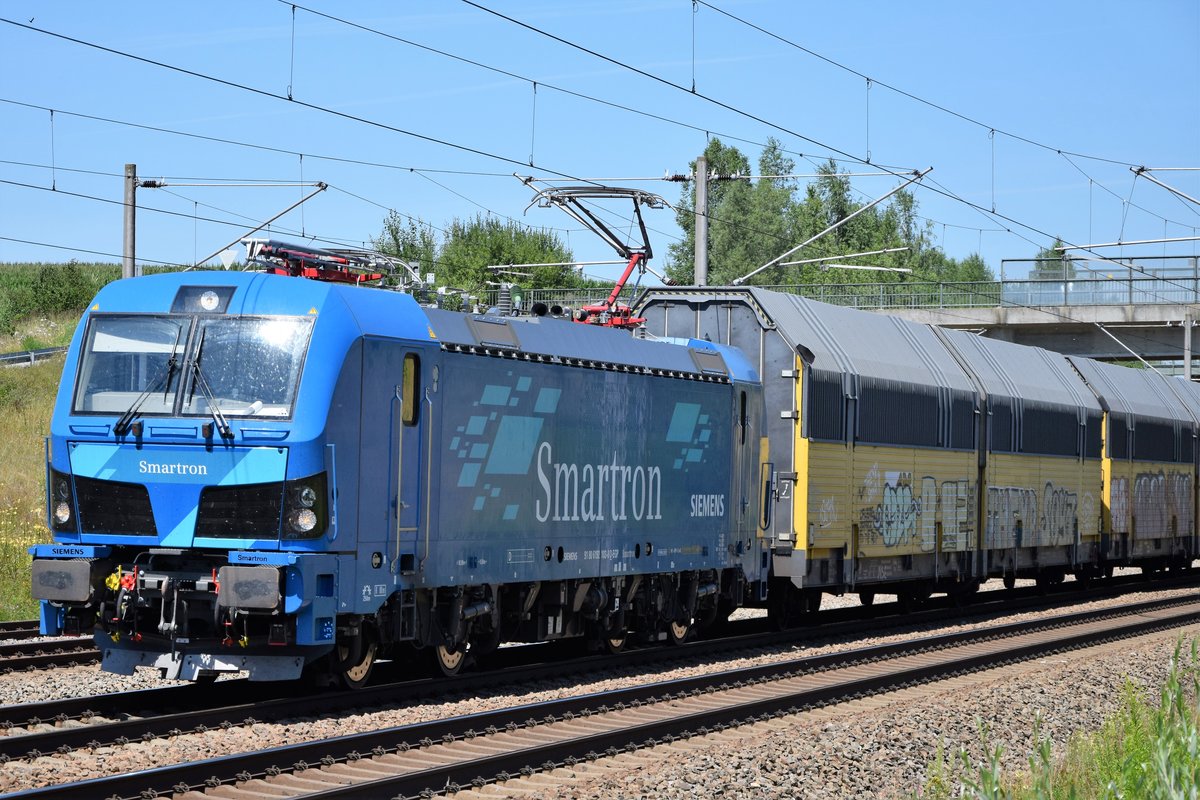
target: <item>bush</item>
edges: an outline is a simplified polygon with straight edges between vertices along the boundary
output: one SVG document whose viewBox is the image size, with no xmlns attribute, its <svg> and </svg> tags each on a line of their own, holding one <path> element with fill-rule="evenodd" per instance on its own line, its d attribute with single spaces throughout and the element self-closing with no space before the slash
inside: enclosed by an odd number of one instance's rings
<svg viewBox="0 0 1200 800">
<path fill-rule="evenodd" d="M 34 282 L 38 312 L 45 314 L 57 312 L 82 310 L 95 294 L 91 281 L 86 279 L 78 265 L 72 262 L 67 264 L 47 265 L 39 271 Z"/>
<path fill-rule="evenodd" d="M 1065 758 L 1057 764 L 1052 758 L 1050 740 L 1042 736 L 1039 723 L 1035 724 L 1033 752 L 1029 758 L 1030 772 L 1023 776 L 1005 778 L 1000 767 L 1002 748 L 988 748 L 984 731 L 984 763 L 974 761 L 964 748 L 959 750 L 957 769 L 947 769 L 939 743 L 937 760 L 929 767 L 926 783 L 919 796 L 929 798 L 967 797 L 982 800 L 1081 798 L 1153 798 L 1189 800 L 1200 797 L 1200 708 L 1196 705 L 1200 689 L 1200 640 L 1192 640 L 1189 659 L 1184 656 L 1182 637 L 1175 649 L 1168 678 L 1160 693 L 1157 707 L 1147 700 L 1146 694 L 1127 681 L 1121 711 L 1094 734 L 1078 736 L 1070 741 Z"/>
<path fill-rule="evenodd" d="M 118 265 L 69 263 L 63 264 L 0 264 L 0 273 L 4 277 L 0 282 L 0 334 L 11 335 L 22 320 L 34 316 L 56 314 L 66 312 L 81 313 L 100 288 L 107 283 L 120 277 L 120 269 Z"/>
<path fill-rule="evenodd" d="M 36 312 L 37 298 L 35 288 L 27 276 L 17 275 L 5 276 L 10 279 L 0 292 L 0 333 L 10 335 L 14 333 L 19 322 Z"/>
</svg>

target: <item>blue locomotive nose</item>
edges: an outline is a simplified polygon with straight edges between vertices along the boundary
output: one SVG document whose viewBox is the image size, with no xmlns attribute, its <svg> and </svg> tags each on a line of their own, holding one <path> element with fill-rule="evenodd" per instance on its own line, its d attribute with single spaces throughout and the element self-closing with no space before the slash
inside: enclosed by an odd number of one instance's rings
<svg viewBox="0 0 1200 800">
<path fill-rule="evenodd" d="M 255 548 L 278 548 L 288 450 L 278 447 L 147 445 L 136 448 L 120 443 L 74 442 L 68 448 L 79 508 L 79 526 L 84 534 L 144 536 L 164 547 L 192 547 L 198 539 L 233 540 L 224 544 L 244 546 L 251 539 Z"/>
</svg>

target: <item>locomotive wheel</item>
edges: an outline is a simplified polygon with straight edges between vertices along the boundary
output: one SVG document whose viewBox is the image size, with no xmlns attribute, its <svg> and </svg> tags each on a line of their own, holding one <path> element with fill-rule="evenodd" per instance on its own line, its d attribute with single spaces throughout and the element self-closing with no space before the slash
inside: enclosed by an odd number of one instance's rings
<svg viewBox="0 0 1200 800">
<path fill-rule="evenodd" d="M 609 632 L 603 636 L 602 643 L 604 650 L 610 654 L 616 654 L 622 652 L 626 647 L 628 640 L 628 632 L 624 630 L 617 632 Z"/>
<path fill-rule="evenodd" d="M 349 642 L 339 642 L 336 651 L 335 674 L 339 681 L 348 689 L 358 689 L 365 685 L 371 673 L 375 660 L 377 647 L 374 640 L 364 644 L 363 637 L 359 636 Z"/>
<path fill-rule="evenodd" d="M 668 627 L 668 637 L 672 645 L 681 645 L 687 640 L 692 631 L 692 625 L 690 621 L 686 622 L 678 622 L 672 621 Z"/>
<path fill-rule="evenodd" d="M 445 676 L 452 677 L 460 672 L 466 660 L 467 651 L 465 645 L 453 650 L 443 645 L 438 645 L 433 648 L 433 655 L 438 667 Z"/>
</svg>

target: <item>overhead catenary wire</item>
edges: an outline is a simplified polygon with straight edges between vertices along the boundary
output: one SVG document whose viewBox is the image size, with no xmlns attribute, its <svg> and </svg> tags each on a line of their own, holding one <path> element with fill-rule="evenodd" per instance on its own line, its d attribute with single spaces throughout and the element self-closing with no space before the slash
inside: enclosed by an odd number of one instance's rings
<svg viewBox="0 0 1200 800">
<path fill-rule="evenodd" d="M 285 5 L 303 10 L 316 16 L 354 28 L 416 48 L 505 76 L 537 85 L 592 102 L 609 106 L 626 112 L 643 116 L 704 133 L 707 137 L 711 131 L 706 128 L 648 112 L 643 110 L 575 91 L 526 76 L 470 58 L 456 54 L 383 31 L 377 28 L 293 3 L 288 0 L 277 0 Z M 995 127 L 942 107 L 857 71 L 848 70 L 872 84 L 877 83 L 891 90 L 988 129 L 992 137 L 996 131 L 1015 139 L 1031 143 L 1065 156 L 1071 155 L 1096 161 L 1124 166 L 1133 166 L 1132 162 L 1122 161 L 1088 154 L 1043 144 L 1003 129 Z M 753 145 L 762 148 L 766 146 L 764 143 L 736 136 L 728 133 L 716 132 L 718 137 Z M 705 6 L 745 24 L 757 27 L 708 3 L 704 3 Z M 908 171 L 908 168 L 896 167 L 890 174 L 894 175 Z M 870 158 L 862 159 L 850 156 L 856 163 L 871 163 Z M 797 153 L 782 147 L 782 152 L 805 157 L 804 153 Z M 469 5 L 494 13 L 477 3 L 469 2 Z M 628 67 L 623 63 L 601 56 L 611 62 L 623 67 Z M 693 94 L 697 94 L 693 75 L 693 85 L 688 91 Z M 841 68 L 849 69 L 831 59 L 825 59 Z M 543 34 L 553 36 L 531 26 L 524 26 Z M 790 44 L 808 52 L 806 48 L 786 40 Z M 823 144 L 816 144 L 836 152 L 842 152 Z M 1155 216 L 1162 216 L 1145 209 L 1140 209 Z M 559 38 L 559 41 L 578 47 L 578 46 Z M 760 29 L 764 33 L 774 36 L 771 32 Z M 693 18 L 697 8 L 694 3 L 693 10 Z M 812 53 L 816 57 L 825 58 L 819 54 Z M 876 163 L 872 166 L 887 167 Z M 676 88 L 685 88 L 671 83 Z M 600 182 L 605 179 L 592 179 Z M 794 132 L 789 132 L 793 135 L 800 136 Z M 587 48 L 579 48 L 589 52 Z"/>
<path fill-rule="evenodd" d="M 914 101 L 959 119 L 989 132 L 991 137 L 998 133 L 1004 136 L 1044 150 L 1122 166 L 1135 166 L 1132 162 L 1075 152 L 1043 143 L 1033 139 L 984 122 L 935 102 L 926 99 L 861 72 L 838 61 L 788 39 L 770 30 L 722 9 L 706 0 L 695 0 L 696 3 L 779 42 L 802 52 L 867 81 L 869 86 L 873 84 L 880 86 Z"/>
<path fill-rule="evenodd" d="M 840 149 L 805 136 L 784 126 L 743 110 L 726 102 L 699 92 L 690 92 L 687 88 L 667 79 L 631 65 L 485 6 L 474 0 L 460 0 L 465 4 L 497 17 L 510 23 L 592 56 L 605 62 L 644 77 L 659 84 L 690 94 L 716 106 L 803 140 L 811 142 L 839 154 L 856 163 L 865 163 L 862 159 Z M 1057 238 L 1033 226 L 992 210 L 988 211 L 943 188 L 939 194 L 962 203 L 966 203 L 997 218 L 1003 219 L 1049 239 Z M 1112 163 L 1127 166 L 1126 162 L 1108 160 Z M 895 172 L 896 178 L 905 178 L 903 174 Z M 876 163 L 876 167 L 886 169 Z"/>
<path fill-rule="evenodd" d="M 408 172 L 424 177 L 430 174 L 457 175 L 462 176 L 511 178 L 512 173 L 423 167 L 366 160 L 326 154 L 304 153 L 290 149 L 219 137 L 61 109 L 53 109 L 60 114 L 120 126 L 211 142 L 219 144 L 295 156 L 305 155 L 309 158 L 369 167 Z M 664 180 L 663 176 L 638 178 L 584 176 L 578 180 L 595 183 Z M 1006 229 L 971 227 L 957 224 L 930 220 L 948 227 L 983 232 L 1002 232 Z M 0 102 L 37 110 L 53 110 L 48 107 L 1 97 Z M 724 138 L 764 147 L 761 143 L 721 133 Z M 849 176 L 889 176 L 893 173 L 837 173 Z M 91 170 L 72 170 L 72 171 L 123 177 L 123 173 L 109 173 Z M 191 179 L 204 180 L 226 180 L 218 177 L 205 176 Z M 569 233 L 570 229 L 556 228 L 552 226 L 547 229 Z M 408 218 L 415 219 L 414 215 L 397 212 Z M 798 155 L 816 165 L 802 153 Z M 440 188 L 447 188 L 443 184 L 435 182 Z M 918 219 L 929 219 L 921 214 Z M 504 219 L 514 219 L 500 214 Z M 30 164 L 21 164 L 27 166 L 42 166 Z M 807 177 L 807 175 L 797 175 L 793 177 Z"/>
<path fill-rule="evenodd" d="M 0 179 L 0 184 L 53 193 L 60 196 L 66 196 L 123 207 L 123 202 L 118 200 L 59 189 L 53 190 L 48 187 L 8 180 Z M 246 223 L 201 216 L 197 217 L 194 213 L 187 213 L 149 206 L 139 206 L 139 212 L 143 211 L 177 217 L 192 221 L 194 220 L 244 229 Z M 355 244 L 342 239 L 325 236 L 310 235 L 302 237 L 307 240 L 341 245 L 348 244 Z M 300 236 L 302 232 L 291 230 L 286 232 L 290 234 Z M 216 209 L 229 213 L 236 213 L 221 209 Z M 174 264 L 180 262 L 168 262 Z"/>
<path fill-rule="evenodd" d="M 515 158 L 411 130 L 317 104 L 293 98 L 272 91 L 142 56 L 137 55 L 0 16 L 0 22 L 120 57 L 193 77 L 202 80 L 288 103 L 339 118 L 389 131 L 441 146 L 522 167 L 535 166 Z M 582 180 L 576 176 L 542 165 L 541 169 L 567 179 Z"/>
<path fill-rule="evenodd" d="M 357 23 L 353 23 L 343 20 L 339 18 L 333 17 L 330 15 L 320 14 L 320 12 L 317 12 L 313 11 L 311 13 L 319 14 L 328 18 L 337 20 L 344 23 L 354 25 L 361 28 L 365 30 L 370 30 L 374 32 L 379 32 L 374 29 L 369 28 L 365 26 L 359 25 Z M 1089 158 L 1093 158 L 1097 160 L 1101 160 L 1108 161 L 1112 163 L 1126 163 L 1124 162 L 1116 162 L 1111 159 L 1101 159 L 1097 157 L 1091 156 L 1087 154 L 1079 153 L 1075 153 L 1075 155 L 1077 155 L 1081 157 Z M 1071 151 L 1067 151 L 1057 150 L 1057 152 L 1064 153 L 1071 153 Z M 629 109 L 625 106 L 626 110 L 632 111 L 636 113 L 637 109 Z M 713 10 L 720 10 L 715 7 L 716 6 L 710 6 L 715 9 Z M 1023 138 L 1021 137 L 1016 137 L 1014 134 L 1014 138 Z M 399 37 L 393 37 L 396 38 L 399 40 Z M 426 48 L 432 50 L 434 50 L 431 48 Z M 890 86 L 889 86 L 889 88 L 895 88 Z M 310 11 L 312 10 L 309 9 L 305 9 Z M 402 40 L 407 42 L 408 44 L 407 40 Z M 588 98 L 591 99 L 596 99 L 594 98 Z M 37 30 L 41 30 L 39 29 L 34 29 Z M 422 46 L 420 45 L 415 45 L 418 46 Z M 474 4 L 472 5 L 476 5 L 478 4 Z M 707 4 L 705 5 L 709 5 L 711 4 Z M 208 77 L 210 76 L 206 76 L 204 77 Z M 485 66 L 487 65 L 482 65 Z M 516 76 L 519 77 L 521 76 Z M 221 79 L 216 79 L 219 80 Z M 983 123 L 978 123 L 981 124 Z"/>
<path fill-rule="evenodd" d="M 412 135 L 451 147 L 459 147 L 468 151 L 473 152 L 490 157 L 498 157 L 511 163 L 515 160 L 496 154 L 492 154 L 470 148 L 462 148 L 454 143 L 449 143 L 432 137 L 428 137 L 391 126 L 383 125 L 379 123 L 356 116 L 334 111 L 310 104 L 302 103 L 301 105 L 319 110 L 326 111 L 333 113 L 348 119 L 366 124 L 375 125 L 403 134 Z M 212 77 L 166 64 L 147 59 L 136 57 L 138 60 L 184 73 L 194 75 L 205 79 L 214 81 L 238 88 L 245 89 L 263 95 L 285 99 L 274 93 L 252 87 L 248 87 L 234 82 Z M 49 34 L 68 40 L 77 42 L 84 45 L 94 47 L 122 56 L 128 55 L 117 51 L 90 43 L 57 34 Z M 793 131 L 789 131 L 784 128 L 780 128 L 791 135 L 795 135 L 800 138 L 811 141 L 808 137 L 804 137 L 797 134 Z M 1046 235 L 1031 226 L 1028 226 L 1018 222 L 1018 224 L 1040 234 Z M 31 26 L 23 26 L 41 32 L 45 32 Z M 851 160 L 858 160 L 848 154 L 844 154 Z M 10 20 L 2 20 L 4 21 L 19 25 L 21 23 L 14 23 Z M 727 104 L 724 105 L 732 110 L 737 110 Z M 472 5 L 478 6 L 478 4 L 472 3 Z M 831 148 L 838 152 L 842 151 Z M 1005 229 L 1007 231 L 1011 233 L 1011 230 Z M 950 193 L 946 196 L 953 196 Z M 780 127 L 774 125 L 771 127 Z M 738 112 L 743 114 L 746 112 Z"/>
<path fill-rule="evenodd" d="M 121 254 L 69 246 L 0 235 L 0 240 L 21 244 L 48 248 L 108 257 L 118 260 L 122 257 Z M 139 256 L 137 261 L 166 266 L 182 266 L 181 262 L 150 259 Z"/>
</svg>

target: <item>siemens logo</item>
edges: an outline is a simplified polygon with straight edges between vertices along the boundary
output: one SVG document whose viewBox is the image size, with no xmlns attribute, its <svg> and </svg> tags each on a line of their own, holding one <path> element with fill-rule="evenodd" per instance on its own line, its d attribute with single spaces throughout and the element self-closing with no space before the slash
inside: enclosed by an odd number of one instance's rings
<svg viewBox="0 0 1200 800">
<path fill-rule="evenodd" d="M 710 494 L 706 495 L 691 495 L 691 517 L 723 517 L 725 513 L 725 496 L 721 494 Z"/>
<path fill-rule="evenodd" d="M 153 463 L 142 460 L 138 462 L 139 472 L 143 474 L 187 475 L 208 476 L 207 465 L 184 464 L 180 462 L 163 464 Z"/>
</svg>

